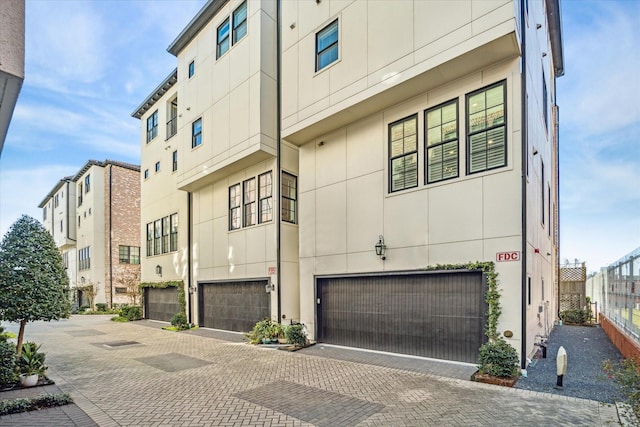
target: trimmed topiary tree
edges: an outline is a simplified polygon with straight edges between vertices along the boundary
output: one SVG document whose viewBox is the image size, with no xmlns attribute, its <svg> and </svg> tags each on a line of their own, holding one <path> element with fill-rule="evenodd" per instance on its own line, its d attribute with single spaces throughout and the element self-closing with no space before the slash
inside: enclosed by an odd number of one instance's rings
<svg viewBox="0 0 640 427">
<path fill-rule="evenodd" d="M 34 218 L 24 215 L 12 225 L 0 244 L 0 319 L 12 322 L 19 322 L 20 326 L 17 345 L 18 357 L 21 351 L 26 323 L 32 321 L 49 321 L 69 317 L 71 309 L 69 295 L 69 283 L 62 257 L 50 233 Z"/>
</svg>

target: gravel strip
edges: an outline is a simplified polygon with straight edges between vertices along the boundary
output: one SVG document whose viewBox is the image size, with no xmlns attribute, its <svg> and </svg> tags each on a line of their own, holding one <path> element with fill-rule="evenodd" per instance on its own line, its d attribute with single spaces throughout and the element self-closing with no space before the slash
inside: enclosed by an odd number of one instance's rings
<svg viewBox="0 0 640 427">
<path fill-rule="evenodd" d="M 553 329 L 547 342 L 547 358 L 535 358 L 527 368 L 527 377 L 521 377 L 515 386 L 517 388 L 593 400 L 608 403 L 625 400 L 617 385 L 602 369 L 602 362 L 607 359 L 616 362 L 621 360 L 622 356 L 599 325 L 591 326 L 556 325 Z M 567 354 L 567 372 L 563 379 L 563 388 L 559 390 L 555 388 L 557 378 L 556 367 L 556 356 L 560 346 L 563 346 Z"/>
</svg>

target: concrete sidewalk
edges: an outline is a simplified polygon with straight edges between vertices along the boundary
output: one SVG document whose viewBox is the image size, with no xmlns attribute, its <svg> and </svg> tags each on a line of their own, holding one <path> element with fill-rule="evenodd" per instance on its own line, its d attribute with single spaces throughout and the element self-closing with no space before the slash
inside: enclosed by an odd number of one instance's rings
<svg viewBox="0 0 640 427">
<path fill-rule="evenodd" d="M 440 362 L 317 345 L 299 352 L 289 352 L 243 344 L 239 335 L 207 330 L 176 333 L 163 330 L 154 322 L 113 323 L 108 316 L 74 316 L 69 320 L 28 324 L 26 334 L 28 340 L 43 343 L 50 375 L 60 389 L 71 394 L 76 404 L 95 424 L 81 424 L 80 419 L 55 420 L 43 410 L 23 416 L 33 421 L 28 424 L 13 416 L 0 416 L 0 425 L 41 425 L 43 418 L 51 425 L 149 426 L 437 426 L 536 426 L 540 425 L 603 426 L 619 425 L 616 407 L 593 401 L 475 383 L 465 379 L 453 378 L 475 368 L 469 365 L 449 364 L 450 374 L 443 370 Z"/>
</svg>

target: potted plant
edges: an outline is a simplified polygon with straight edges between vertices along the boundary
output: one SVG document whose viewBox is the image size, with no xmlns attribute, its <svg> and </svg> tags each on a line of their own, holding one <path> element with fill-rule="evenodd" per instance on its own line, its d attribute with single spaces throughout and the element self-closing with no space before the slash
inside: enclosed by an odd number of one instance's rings
<svg viewBox="0 0 640 427">
<path fill-rule="evenodd" d="M 27 387 L 35 386 L 37 383 L 40 376 L 44 376 L 47 369 L 44 363 L 46 354 L 39 352 L 41 346 L 31 342 L 27 342 L 23 344 L 21 357 L 17 364 L 19 372 L 19 380 L 22 386 Z"/>
</svg>

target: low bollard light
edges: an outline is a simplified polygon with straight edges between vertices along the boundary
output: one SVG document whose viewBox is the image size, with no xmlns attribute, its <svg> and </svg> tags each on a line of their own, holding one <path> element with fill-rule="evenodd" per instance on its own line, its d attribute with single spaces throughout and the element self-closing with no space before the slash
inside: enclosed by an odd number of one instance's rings
<svg viewBox="0 0 640 427">
<path fill-rule="evenodd" d="M 557 357 L 556 362 L 557 360 L 557 380 L 556 384 L 553 388 L 559 389 L 563 389 L 563 378 L 566 373 L 567 365 L 567 354 L 565 349 L 561 346 L 558 350 Z"/>
</svg>

